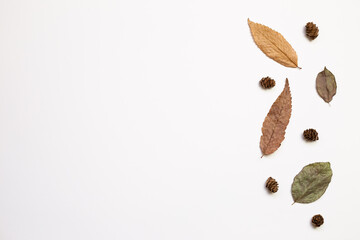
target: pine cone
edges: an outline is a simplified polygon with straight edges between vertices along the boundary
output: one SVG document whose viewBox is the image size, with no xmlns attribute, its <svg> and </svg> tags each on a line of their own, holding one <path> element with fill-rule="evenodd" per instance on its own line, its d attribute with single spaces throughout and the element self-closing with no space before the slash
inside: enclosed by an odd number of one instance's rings
<svg viewBox="0 0 360 240">
<path fill-rule="evenodd" d="M 314 129 L 308 129 L 304 131 L 303 134 L 304 138 L 308 141 L 314 141 L 319 140 L 318 134 L 316 130 Z"/>
<path fill-rule="evenodd" d="M 271 88 L 275 86 L 275 80 L 274 80 L 269 77 L 265 77 L 260 80 L 260 85 L 263 87 L 261 88 L 267 89 Z"/>
<path fill-rule="evenodd" d="M 319 30 L 317 26 L 312 22 L 308 22 L 306 25 L 306 33 L 307 37 L 311 39 L 312 40 L 313 40 L 318 37 Z"/>
<path fill-rule="evenodd" d="M 319 214 L 314 216 L 313 216 L 312 220 L 312 224 L 316 227 L 320 227 L 324 222 L 324 218 Z"/>
<path fill-rule="evenodd" d="M 269 177 L 266 182 L 266 189 L 267 187 L 269 191 L 273 193 L 277 192 L 278 190 L 278 184 L 276 180 L 271 177 Z"/>
</svg>

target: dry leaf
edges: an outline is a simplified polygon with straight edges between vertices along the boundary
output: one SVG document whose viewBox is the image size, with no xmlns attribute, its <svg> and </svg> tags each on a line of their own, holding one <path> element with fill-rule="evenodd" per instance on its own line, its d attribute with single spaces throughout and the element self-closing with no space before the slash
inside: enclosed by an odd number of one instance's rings
<svg viewBox="0 0 360 240">
<path fill-rule="evenodd" d="M 256 44 L 262 51 L 262 52 L 275 61 L 285 66 L 294 68 L 298 67 L 298 59 L 297 55 L 295 51 L 292 47 L 281 34 L 264 25 L 252 22 L 248 18 L 248 24 L 250 28 L 252 36 Z"/>
<path fill-rule="evenodd" d="M 295 177 L 291 189 L 292 195 L 294 202 L 301 203 L 310 203 L 315 201 L 319 199 L 325 192 L 331 180 L 333 174 L 329 162 L 318 162 L 316 163 L 310 164 L 304 167 Z"/>
<path fill-rule="evenodd" d="M 285 131 L 290 119 L 292 107 L 291 102 L 291 94 L 288 79 L 286 79 L 285 87 L 282 92 L 273 104 L 271 108 L 264 121 L 262 128 L 262 135 L 260 141 L 260 147 L 263 155 L 267 155 L 272 153 L 276 151 L 280 146 L 285 137 Z"/>
<path fill-rule="evenodd" d="M 337 90 L 337 85 L 335 80 L 335 76 L 325 67 L 323 71 L 318 74 L 316 80 L 316 88 L 318 93 L 323 100 L 328 103 L 331 101 Z"/>
</svg>

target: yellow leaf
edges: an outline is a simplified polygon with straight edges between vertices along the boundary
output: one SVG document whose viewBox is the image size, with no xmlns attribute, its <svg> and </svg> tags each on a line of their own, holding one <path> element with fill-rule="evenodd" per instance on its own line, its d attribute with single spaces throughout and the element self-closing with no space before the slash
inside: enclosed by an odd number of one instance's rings
<svg viewBox="0 0 360 240">
<path fill-rule="evenodd" d="M 252 36 L 256 44 L 262 51 L 265 54 L 270 58 L 279 63 L 287 67 L 298 68 L 298 59 L 297 55 L 295 51 L 292 47 L 281 34 L 264 25 L 252 22 L 248 18 L 248 22 Z"/>
</svg>

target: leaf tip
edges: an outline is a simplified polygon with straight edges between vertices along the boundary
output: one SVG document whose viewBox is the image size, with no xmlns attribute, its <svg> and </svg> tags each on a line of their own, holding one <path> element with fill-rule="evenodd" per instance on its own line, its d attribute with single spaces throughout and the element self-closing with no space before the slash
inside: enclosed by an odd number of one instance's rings
<svg viewBox="0 0 360 240">
<path fill-rule="evenodd" d="M 285 83 L 285 89 L 289 84 L 288 78 L 287 77 Z"/>
</svg>

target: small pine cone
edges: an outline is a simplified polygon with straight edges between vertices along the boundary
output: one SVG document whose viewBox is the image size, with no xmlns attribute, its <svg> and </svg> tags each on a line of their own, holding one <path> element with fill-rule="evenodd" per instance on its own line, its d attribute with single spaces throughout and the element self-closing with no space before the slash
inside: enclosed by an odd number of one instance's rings
<svg viewBox="0 0 360 240">
<path fill-rule="evenodd" d="M 278 184 L 276 180 L 271 177 L 269 177 L 266 182 L 266 189 L 267 187 L 269 191 L 273 193 L 277 192 L 278 190 Z"/>
<path fill-rule="evenodd" d="M 320 227 L 324 222 L 324 218 L 319 214 L 314 216 L 313 216 L 312 220 L 312 224 L 316 227 Z"/>
<path fill-rule="evenodd" d="M 318 134 L 316 130 L 314 129 L 308 129 L 304 131 L 303 134 L 304 138 L 308 141 L 314 141 L 319 140 Z"/>
<path fill-rule="evenodd" d="M 306 25 L 306 33 L 307 37 L 311 39 L 312 40 L 313 40 L 318 37 L 319 30 L 317 26 L 312 22 L 308 22 Z"/>
<path fill-rule="evenodd" d="M 267 89 L 271 88 L 275 86 L 275 80 L 274 80 L 269 77 L 265 77 L 260 80 L 260 85 L 263 87 L 261 88 Z"/>
</svg>

